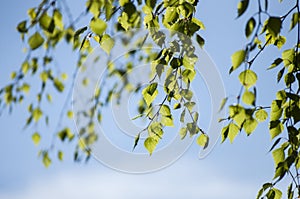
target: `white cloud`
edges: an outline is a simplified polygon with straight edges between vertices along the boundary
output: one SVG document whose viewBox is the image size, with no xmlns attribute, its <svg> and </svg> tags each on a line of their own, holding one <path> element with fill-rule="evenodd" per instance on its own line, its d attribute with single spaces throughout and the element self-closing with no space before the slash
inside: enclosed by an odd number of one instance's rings
<svg viewBox="0 0 300 199">
<path fill-rule="evenodd" d="M 0 193 L 0 198 L 13 199 L 66 199 L 70 198 L 75 199 L 80 199 L 84 198 L 93 199 L 132 199 L 136 198 L 143 199 L 166 199 L 170 198 L 175 199 L 180 199 L 184 198 L 193 199 L 199 198 L 210 199 L 223 199 L 254 198 L 257 190 L 257 185 L 253 184 L 244 180 L 242 181 L 233 180 L 228 176 L 219 174 L 212 166 L 203 164 L 203 162 L 195 161 L 188 161 L 180 161 L 173 165 L 161 171 L 148 174 L 140 175 L 126 174 L 114 171 L 103 167 L 90 169 L 89 167 L 79 169 L 67 170 L 63 172 L 55 173 L 50 176 L 37 178 L 29 183 L 27 187 L 22 190 L 5 193 Z"/>
</svg>

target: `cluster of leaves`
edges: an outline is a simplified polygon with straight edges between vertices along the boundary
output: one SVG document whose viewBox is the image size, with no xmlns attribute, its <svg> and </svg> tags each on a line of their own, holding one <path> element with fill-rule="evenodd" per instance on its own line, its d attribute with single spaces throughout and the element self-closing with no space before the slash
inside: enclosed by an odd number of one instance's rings
<svg viewBox="0 0 300 199">
<path fill-rule="evenodd" d="M 283 16 L 274 16 L 269 13 L 268 8 L 268 0 L 263 2 L 258 0 L 258 11 L 247 21 L 245 29 L 245 35 L 250 41 L 245 48 L 234 53 L 231 58 L 232 64 L 229 73 L 231 73 L 244 64 L 244 68 L 240 73 L 238 77 L 241 84 L 241 88 L 235 104 L 229 106 L 229 117 L 220 121 L 229 121 L 229 124 L 224 127 L 222 131 L 222 143 L 228 138 L 231 143 L 242 129 L 248 136 L 255 130 L 259 122 L 263 122 L 269 118 L 269 130 L 270 136 L 274 143 L 270 150 L 273 156 L 275 167 L 274 177 L 272 182 L 265 183 L 259 192 L 257 198 L 277 199 L 282 197 L 282 192 L 274 186 L 285 177 L 290 176 L 292 180 L 287 192 L 288 198 L 294 198 L 294 194 L 299 197 L 300 193 L 299 182 L 300 178 L 299 174 L 300 162 L 299 158 L 300 134 L 299 122 L 300 120 L 300 98 L 299 94 L 300 88 L 300 56 L 299 52 L 300 42 L 300 36 L 299 1 L 295 1 L 294 6 Z M 296 44 L 289 49 L 283 50 L 281 57 L 275 59 L 273 63 L 266 69 L 271 69 L 282 66 L 277 75 L 277 82 L 284 81 L 284 89 L 277 92 L 276 99 L 270 102 L 270 106 L 260 106 L 256 104 L 257 92 L 255 85 L 258 77 L 252 68 L 253 64 L 257 58 L 267 46 L 276 46 L 280 51 L 286 41 L 286 37 L 282 35 L 284 31 L 282 27 L 287 18 L 291 19 L 289 32 L 296 28 Z M 242 16 L 249 6 L 249 0 L 241 0 L 238 5 L 238 17 Z M 227 98 L 223 101 L 226 102 Z"/>
<path fill-rule="evenodd" d="M 204 39 L 198 34 L 199 30 L 204 29 L 203 23 L 194 17 L 198 0 L 178 1 L 165 1 L 158 2 L 154 0 L 136 1 L 122 0 L 118 1 L 86 0 L 86 9 L 74 20 L 66 1 L 42 0 L 38 6 L 28 9 L 28 18 L 17 25 L 17 30 L 20 34 L 22 40 L 26 46 L 26 57 L 19 70 L 11 74 L 12 82 L 0 90 L 0 97 L 1 113 L 5 107 L 12 108 L 23 101 L 25 94 L 31 92 L 36 93 L 36 101 L 30 97 L 28 107 L 29 116 L 26 121 L 25 127 L 34 126 L 32 138 L 35 145 L 39 145 L 43 137 L 37 128 L 43 122 L 47 127 L 52 122 L 52 118 L 47 112 L 46 103 L 53 103 L 53 91 L 55 90 L 59 93 L 67 93 L 67 98 L 59 116 L 53 138 L 50 142 L 48 147 L 41 149 L 38 154 L 42 157 L 42 161 L 46 167 L 50 165 L 55 154 L 59 160 L 63 160 L 63 151 L 56 148 L 55 144 L 57 139 L 63 142 L 77 141 L 74 152 L 74 161 L 80 161 L 83 157 L 88 160 L 91 154 L 90 146 L 99 139 L 94 129 L 97 122 L 101 122 L 102 117 L 101 108 L 106 105 L 114 98 L 120 98 L 124 89 L 130 92 L 139 91 L 139 85 L 132 85 L 129 80 L 128 74 L 133 67 L 134 59 L 138 54 L 137 50 L 129 52 L 128 60 L 119 65 L 108 61 L 107 65 L 106 78 L 117 78 L 121 79 L 107 88 L 104 83 L 95 93 L 93 99 L 94 105 L 77 114 L 86 118 L 87 123 L 82 128 L 78 129 L 80 139 L 77 139 L 71 127 L 62 125 L 62 121 L 65 117 L 73 120 L 74 113 L 68 109 L 76 73 L 85 69 L 84 62 L 94 46 L 99 45 L 108 56 L 115 44 L 115 39 L 110 35 L 120 32 L 130 35 L 130 30 L 144 26 L 149 32 L 148 34 L 153 42 L 161 49 L 159 53 L 150 52 L 140 55 L 139 62 L 151 63 L 154 78 L 149 81 L 149 85 L 141 91 L 142 97 L 138 108 L 140 115 L 136 118 L 143 117 L 148 119 L 149 123 L 143 132 L 148 131 L 148 137 L 143 143 L 151 155 L 158 142 L 162 138 L 165 126 L 174 126 L 173 110 L 182 110 L 180 120 L 183 126 L 179 132 L 183 140 L 188 131 L 191 136 L 200 133 L 197 143 L 205 148 L 208 144 L 208 137 L 198 125 L 198 112 L 194 109 L 195 105 L 190 85 L 196 73 L 194 67 L 197 60 L 194 47 L 191 43 L 190 37 L 195 36 L 200 46 L 204 46 Z M 55 52 L 59 44 L 70 45 L 73 51 L 78 52 L 79 58 L 75 67 L 70 90 L 66 91 L 66 81 L 68 77 L 55 62 Z M 160 81 L 164 82 L 163 91 L 165 96 L 161 103 L 155 104 L 155 99 L 158 93 L 158 87 Z M 170 31 L 176 32 L 173 41 L 167 42 L 165 33 L 161 31 L 162 26 Z M 30 92 L 31 85 L 25 81 L 30 81 L 34 76 L 40 79 L 40 89 L 33 88 Z M 141 48 L 145 43 L 145 38 L 135 44 Z M 82 27 L 76 27 L 80 20 L 89 25 Z M 90 77 L 86 77 L 82 82 L 84 86 L 88 85 Z M 141 132 L 139 132 L 135 141 L 134 148 L 138 143 Z M 124 36 L 122 46 L 128 43 Z"/>
</svg>

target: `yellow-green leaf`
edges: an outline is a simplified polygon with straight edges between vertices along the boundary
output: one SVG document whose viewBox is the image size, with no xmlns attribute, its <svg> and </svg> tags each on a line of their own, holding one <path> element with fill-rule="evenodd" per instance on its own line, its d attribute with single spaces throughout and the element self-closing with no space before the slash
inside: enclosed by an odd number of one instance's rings
<svg viewBox="0 0 300 199">
<path fill-rule="evenodd" d="M 151 155 L 155 149 L 158 143 L 158 140 L 152 137 L 148 137 L 144 142 L 144 145 L 146 149 L 147 149 L 150 154 Z"/>
<path fill-rule="evenodd" d="M 98 35 L 102 35 L 106 29 L 107 28 L 107 24 L 105 23 L 106 22 L 100 19 L 92 19 L 90 22 L 90 27 L 93 32 Z"/>
<path fill-rule="evenodd" d="M 247 90 L 243 93 L 242 97 L 242 101 L 246 104 L 249 105 L 254 105 L 255 103 L 255 95 L 254 93 Z"/>
<path fill-rule="evenodd" d="M 261 109 L 259 111 L 258 109 L 255 113 L 255 116 L 258 121 L 261 122 L 265 121 L 267 119 L 268 115 L 268 114 L 265 110 Z"/>
<path fill-rule="evenodd" d="M 35 146 L 36 145 L 37 146 L 40 142 L 41 137 L 39 133 L 37 132 L 35 132 L 32 136 L 32 140 Z"/>
<path fill-rule="evenodd" d="M 242 85 L 246 87 L 248 89 L 254 85 L 255 85 L 257 80 L 257 76 L 256 73 L 249 69 L 248 69 L 244 71 L 239 74 L 239 79 Z"/>
<path fill-rule="evenodd" d="M 107 34 L 103 35 L 103 36 L 100 43 L 102 49 L 109 55 L 111 50 L 113 47 L 115 43 L 114 40 L 108 35 Z"/>
<path fill-rule="evenodd" d="M 28 43 L 31 49 L 34 50 L 38 48 L 44 43 L 44 38 L 40 35 L 41 34 L 37 32 L 35 33 L 28 39 Z"/>
<path fill-rule="evenodd" d="M 197 138 L 197 144 L 204 148 L 204 149 L 208 146 L 209 142 L 209 138 L 208 135 L 201 133 L 203 134 L 199 134 L 201 135 Z"/>
<path fill-rule="evenodd" d="M 246 54 L 245 50 L 238 50 L 240 51 L 236 51 L 231 57 L 232 67 L 230 70 L 230 72 L 234 71 L 236 69 L 244 62 L 246 55 Z"/>
</svg>

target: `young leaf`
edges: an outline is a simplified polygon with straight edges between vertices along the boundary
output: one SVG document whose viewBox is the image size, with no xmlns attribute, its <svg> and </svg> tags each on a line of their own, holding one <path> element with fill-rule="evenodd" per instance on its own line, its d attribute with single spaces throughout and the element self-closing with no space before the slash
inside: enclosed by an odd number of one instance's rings
<svg viewBox="0 0 300 199">
<path fill-rule="evenodd" d="M 267 29 L 269 32 L 274 38 L 278 36 L 280 32 L 282 23 L 281 19 L 278 17 L 270 17 L 267 22 L 266 25 Z"/>
<path fill-rule="evenodd" d="M 283 132 L 284 128 L 283 124 L 278 120 L 274 121 L 271 121 L 269 125 L 269 130 L 271 137 L 272 140 L 274 138 Z"/>
<path fill-rule="evenodd" d="M 184 139 L 187 134 L 187 128 L 186 127 L 182 127 L 179 132 L 179 134 L 182 140 L 183 139 Z"/>
<path fill-rule="evenodd" d="M 257 81 L 257 77 L 256 73 L 249 69 L 248 69 L 244 71 L 239 74 L 239 79 L 242 85 L 246 87 L 248 89 L 254 85 L 255 85 L 256 81 Z"/>
<path fill-rule="evenodd" d="M 57 155 L 59 160 L 62 161 L 63 161 L 64 153 L 62 151 L 58 151 L 58 154 Z"/>
<path fill-rule="evenodd" d="M 290 26 L 290 30 L 291 30 L 298 24 L 296 23 L 300 23 L 300 17 L 298 12 L 295 12 L 292 17 L 291 23 Z"/>
<path fill-rule="evenodd" d="M 108 24 L 104 23 L 106 22 L 100 19 L 92 19 L 90 22 L 90 27 L 93 32 L 98 35 L 102 35 L 106 29 L 107 25 Z"/>
<path fill-rule="evenodd" d="M 244 62 L 246 54 L 245 50 L 241 50 L 237 51 L 231 56 L 232 68 L 231 67 L 230 73 L 236 69 Z"/>
<path fill-rule="evenodd" d="M 48 152 L 44 152 L 43 155 L 43 160 L 42 161 L 45 167 L 48 168 L 51 164 L 51 160 L 48 154 Z"/>
<path fill-rule="evenodd" d="M 158 140 L 152 137 L 148 137 L 144 142 L 144 145 L 146 149 L 147 149 L 150 154 L 151 156 L 156 147 L 158 143 Z"/>
<path fill-rule="evenodd" d="M 17 27 L 17 30 L 21 33 L 27 33 L 27 28 L 26 27 L 27 21 L 25 20 L 21 22 L 20 22 Z"/>
<path fill-rule="evenodd" d="M 44 38 L 40 35 L 41 34 L 37 32 L 35 33 L 28 39 L 28 43 L 32 51 L 33 50 L 34 50 L 38 48 L 44 43 Z"/>
<path fill-rule="evenodd" d="M 244 131 L 248 134 L 246 135 L 250 135 L 256 128 L 258 124 L 258 123 L 255 119 L 251 118 L 250 118 L 246 120 L 245 121 L 243 125 L 243 127 Z"/>
<path fill-rule="evenodd" d="M 238 134 L 240 130 L 238 126 L 236 124 L 232 123 L 230 123 L 228 127 L 228 137 L 230 141 L 230 143 L 234 143 L 233 142 L 235 138 Z"/>
<path fill-rule="evenodd" d="M 271 66 L 268 67 L 268 71 L 270 69 L 272 69 L 276 67 L 281 64 L 283 60 L 280 58 L 278 58 L 275 60 L 274 61 L 271 65 Z"/>
<path fill-rule="evenodd" d="M 140 137 L 140 133 L 139 132 L 135 138 L 134 143 L 134 145 L 132 151 L 135 149 L 139 141 Z"/>
<path fill-rule="evenodd" d="M 109 55 L 111 50 L 113 47 L 115 43 L 114 40 L 108 35 L 107 34 L 103 35 L 103 36 L 100 43 L 101 48 Z"/>
<path fill-rule="evenodd" d="M 201 135 L 197 138 L 197 144 L 204 148 L 204 149 L 208 146 L 209 142 L 209 137 L 205 134 L 201 133 L 203 134 L 199 134 Z"/>
<path fill-rule="evenodd" d="M 241 0 L 238 4 L 237 8 L 238 10 L 238 17 L 240 17 L 247 9 L 249 4 L 249 0 Z"/>
<path fill-rule="evenodd" d="M 203 48 L 203 47 L 205 43 L 205 41 L 200 35 L 196 34 L 196 40 L 200 47 Z"/>
<path fill-rule="evenodd" d="M 36 145 L 37 146 L 40 142 L 41 137 L 39 133 L 37 132 L 35 132 L 32 136 L 32 140 L 35 146 Z"/>
<path fill-rule="evenodd" d="M 256 25 L 256 22 L 254 18 L 252 16 L 248 21 L 246 25 L 245 32 L 246 37 L 249 38 L 249 37 L 253 32 L 254 29 Z"/>
<path fill-rule="evenodd" d="M 242 96 L 242 100 L 245 104 L 250 105 L 254 105 L 255 103 L 255 97 L 254 93 L 247 90 L 247 91 L 244 92 Z"/>
<path fill-rule="evenodd" d="M 258 109 L 255 113 L 255 118 L 260 122 L 262 122 L 266 120 L 268 116 L 268 114 L 265 110 L 261 109 L 259 111 Z"/>
<path fill-rule="evenodd" d="M 151 83 L 151 84 L 147 86 L 147 87 L 143 89 L 142 94 L 145 101 L 148 107 L 149 107 L 151 103 L 152 103 L 158 94 L 157 85 L 157 83 Z"/>
</svg>

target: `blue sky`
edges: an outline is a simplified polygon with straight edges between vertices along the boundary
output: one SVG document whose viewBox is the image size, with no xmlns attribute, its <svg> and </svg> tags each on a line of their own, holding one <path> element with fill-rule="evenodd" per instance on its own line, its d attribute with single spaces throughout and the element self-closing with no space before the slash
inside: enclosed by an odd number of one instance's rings
<svg viewBox="0 0 300 199">
<path fill-rule="evenodd" d="M 210 155 L 203 159 L 198 159 L 199 147 L 194 143 L 191 147 L 178 161 L 164 169 L 156 172 L 140 175 L 127 174 L 110 169 L 92 159 L 88 164 L 77 164 L 72 162 L 70 154 L 73 148 L 72 144 L 63 147 L 67 152 L 64 163 L 55 162 L 50 168 L 45 169 L 37 157 L 38 148 L 33 145 L 30 134 L 34 127 L 26 131 L 21 131 L 27 115 L 26 106 L 17 106 L 12 114 L 4 113 L 0 118 L 1 129 L 0 150 L 0 198 L 14 199 L 41 198 L 111 198 L 115 199 L 124 198 L 140 198 L 144 199 L 151 198 L 195 198 L 216 199 L 253 198 L 262 184 L 272 178 L 273 170 L 273 163 L 271 157 L 267 152 L 271 144 L 267 128 L 267 123 L 260 124 L 256 131 L 250 137 L 246 137 L 243 133 L 239 135 L 233 144 L 226 143 L 222 144 L 218 143 Z M 235 51 L 242 48 L 246 40 L 244 34 L 244 27 L 245 21 L 250 15 L 246 15 L 235 21 L 237 1 L 200 0 L 197 16 L 205 23 L 206 30 L 202 33 L 207 42 L 205 48 L 219 69 L 226 87 L 227 95 L 234 96 L 238 93 L 239 85 L 235 72 L 230 78 L 227 73 L 230 66 L 230 55 Z M 0 86 L 8 81 L 10 72 L 18 68 L 25 56 L 22 52 L 23 45 L 15 28 L 19 21 L 26 17 L 26 10 L 39 2 L 34 0 L 22 1 L 12 0 L 3 2 L 0 11 L 1 23 Z M 276 71 L 265 71 L 272 61 L 267 58 L 270 54 L 278 53 L 277 48 L 270 48 L 264 52 L 263 57 L 258 59 L 253 69 L 259 72 L 257 85 L 258 89 L 258 100 L 263 104 L 267 104 L 274 98 L 276 89 L 274 85 Z M 65 51 L 59 56 L 60 64 L 70 67 L 76 62 L 76 57 Z M 82 8 L 79 1 L 72 1 L 72 9 L 77 13 Z M 58 99 L 55 104 L 49 107 L 49 111 L 57 112 L 61 106 Z M 280 8 L 284 11 L 279 10 L 277 3 L 273 10 L 278 10 L 283 13 L 286 11 L 285 7 Z M 43 129 L 46 138 L 53 130 Z"/>
</svg>

